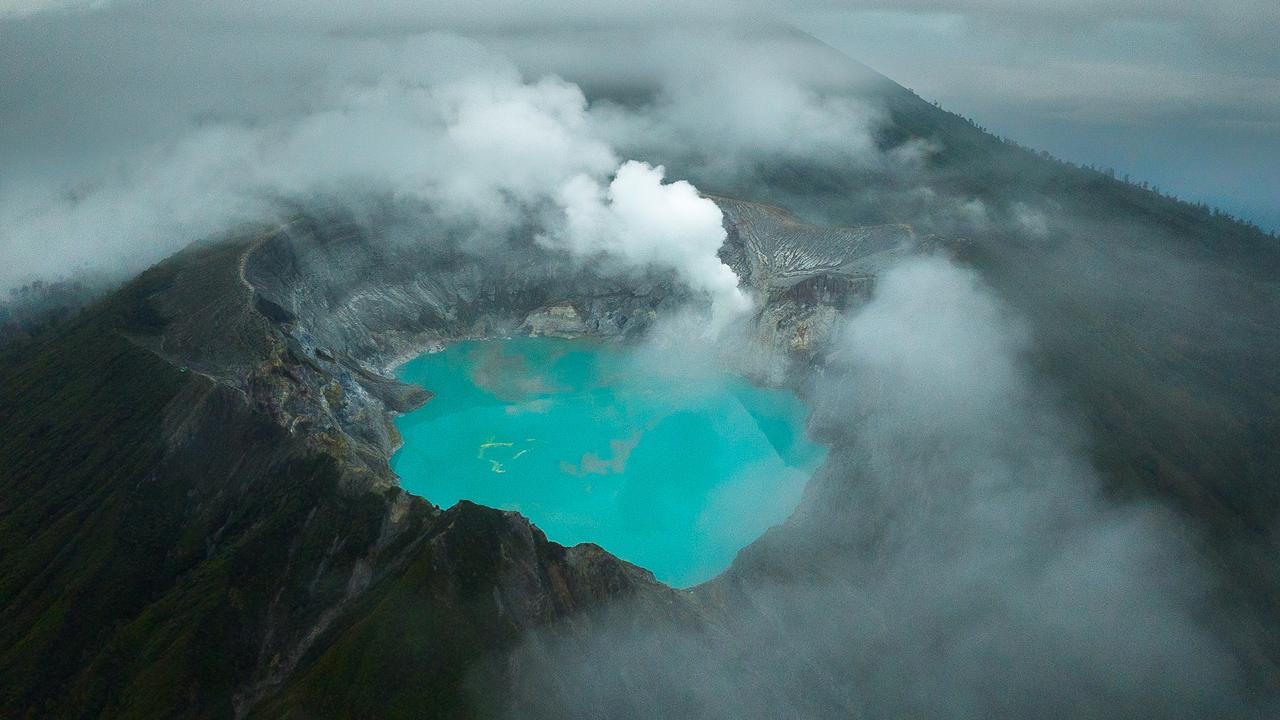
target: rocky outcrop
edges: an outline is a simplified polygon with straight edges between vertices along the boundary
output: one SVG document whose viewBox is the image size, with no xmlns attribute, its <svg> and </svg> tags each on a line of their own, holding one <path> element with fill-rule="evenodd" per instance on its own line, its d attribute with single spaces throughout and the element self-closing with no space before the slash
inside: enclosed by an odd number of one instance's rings
<svg viewBox="0 0 1280 720">
<path fill-rule="evenodd" d="M 528 316 L 520 329 L 532 336 L 577 337 L 585 335 L 590 331 L 575 308 L 570 304 L 559 304 L 535 311 Z"/>
<path fill-rule="evenodd" d="M 536 246 L 511 247 L 507 254 L 481 260 L 460 250 L 427 243 L 404 245 L 379 237 L 376 231 L 338 217 L 300 217 L 250 238 L 211 246 L 178 261 L 174 285 L 152 298 L 167 323 L 160 333 L 135 339 L 169 361 L 236 390 L 312 448 L 342 461 L 345 481 L 363 489 L 396 486 L 386 461 L 399 441 L 390 417 L 426 401 L 427 393 L 389 378 L 390 370 L 404 358 L 455 340 L 521 334 L 625 339 L 640 336 L 660 315 L 692 300 L 673 277 L 657 274 L 619 278 L 568 263 Z M 781 384 L 818 362 L 838 316 L 869 291 L 875 271 L 917 245 L 908 227 L 824 230 L 802 223 L 779 209 L 721 198 L 729 236 L 721 253 L 762 301 L 753 328 L 762 352 L 739 358 L 740 370 L 767 383 Z"/>
<path fill-rule="evenodd" d="M 753 326 L 758 352 L 741 360 L 743 372 L 766 383 L 782 385 L 821 362 L 823 351 L 835 333 L 836 323 L 852 304 L 868 297 L 876 274 L 907 254 L 919 252 L 937 240 L 920 241 L 907 225 L 889 225 L 855 228 L 824 228 L 805 223 L 781 208 L 722 197 L 714 198 L 725 214 L 727 237 L 720 254 L 762 301 Z"/>
</svg>

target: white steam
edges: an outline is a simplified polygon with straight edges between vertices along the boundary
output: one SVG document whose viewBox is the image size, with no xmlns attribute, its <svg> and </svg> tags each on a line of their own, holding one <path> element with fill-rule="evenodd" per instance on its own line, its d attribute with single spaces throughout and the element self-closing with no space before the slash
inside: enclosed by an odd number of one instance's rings
<svg viewBox="0 0 1280 720">
<path fill-rule="evenodd" d="M 0 254 L 11 260 L 0 269 L 0 287 L 103 262 L 116 271 L 133 271 L 193 241 L 239 223 L 264 220 L 279 212 L 279 200 L 357 203 L 368 197 L 387 197 L 424 206 L 448 230 L 476 241 L 502 239 L 514 232 L 540 228 L 544 244 L 590 259 L 607 258 L 607 267 L 623 271 L 651 267 L 676 271 L 694 290 L 709 294 L 718 323 L 750 306 L 733 273 L 716 255 L 725 236 L 718 207 L 686 182 L 663 184 L 663 169 L 619 159 L 579 87 L 552 75 L 527 83 L 513 66 L 466 39 L 434 35 L 411 41 L 372 78 L 334 70 L 333 91 L 319 97 L 311 111 L 265 123 L 215 123 L 196 128 L 173 141 L 156 144 L 84 177 L 13 183 L 0 198 Z"/>
<path fill-rule="evenodd" d="M 752 300 L 739 288 L 737 275 L 716 256 L 726 236 L 720 209 L 685 181 L 663 184 L 664 168 L 630 160 L 622 165 L 607 188 L 588 175 L 578 175 L 560 188 L 557 199 L 563 209 L 565 221 L 562 231 L 542 237 L 545 243 L 585 257 L 600 255 L 638 266 L 666 267 L 675 270 L 692 289 L 706 292 L 712 299 L 712 328 L 721 328 L 726 322 L 750 309 Z"/>
</svg>

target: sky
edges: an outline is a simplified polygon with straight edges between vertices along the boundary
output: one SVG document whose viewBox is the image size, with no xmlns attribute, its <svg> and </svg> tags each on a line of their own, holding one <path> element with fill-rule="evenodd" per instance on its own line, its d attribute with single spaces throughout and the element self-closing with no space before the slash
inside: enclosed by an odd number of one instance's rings
<svg viewBox="0 0 1280 720">
<path fill-rule="evenodd" d="M 1274 39 L 1280 36 L 1280 3 L 1258 0 L 1207 3 L 1190 0 L 1047 0 L 797 0 L 754 6 L 781 15 L 809 33 L 950 110 L 972 118 L 990 130 L 1073 162 L 1114 168 L 1184 198 L 1214 204 L 1272 230 L 1280 230 L 1280 56 Z M 539 19 L 661 15 L 673 12 L 723 12 L 758 0 L 653 0 L 642 2 L 556 0 L 546 3 L 506 0 L 501 9 L 514 23 Z M 0 0 L 0 20 L 89 10 L 137 0 Z M 340 4 L 319 0 L 281 4 L 315 6 L 318 19 L 340 12 Z M 440 3 L 383 0 L 362 6 L 434 6 Z M 446 2 L 446 15 L 466 14 Z"/>
<path fill-rule="evenodd" d="M 1280 230 L 1280 50 L 1280 3 L 1249 0 L 1209 3 L 1157 0 L 1022 2 L 1018 0 L 909 0 L 902 2 L 808 3 L 789 12 L 789 18 L 804 30 L 951 111 L 971 118 L 991 131 L 1076 163 L 1114 168 L 1186 199 L 1211 203 L 1271 230 Z"/>
<path fill-rule="evenodd" d="M 867 74 L 820 45 L 789 32 L 745 37 L 736 24 L 697 21 L 711 6 L 691 8 L 687 26 L 645 22 L 658 8 L 524 2 L 457 8 L 442 0 L 394 0 L 351 7 L 331 0 L 283 0 L 266 7 L 237 0 L 219 2 L 118 0 L 101 7 L 44 7 L 0 21 L 0 88 L 0 291 L 36 281 L 92 273 L 125 278 L 193 241 L 279 218 L 293 202 L 338 203 L 370 213 L 390 202 L 432 215 L 418 222 L 478 253 L 492 251 L 506 237 L 533 229 L 537 242 L 576 258 L 607 259 L 624 269 L 664 267 L 715 299 L 713 327 L 750 307 L 733 274 L 716 255 L 725 235 L 718 208 L 689 182 L 691 172 L 715 185 L 762 158 L 825 158 L 847 167 L 882 161 L 872 136 L 882 113 L 853 91 L 840 95 L 815 90 L 819 81 L 840 82 Z M 580 82 L 622 91 L 640 82 L 661 87 L 660 100 L 638 108 L 606 100 L 591 102 Z M 913 153 L 895 150 L 892 160 L 907 162 Z"/>
<path fill-rule="evenodd" d="M 1244 0 L 1209 9 L 1184 0 L 1026 3 L 1009 0 L 803 0 L 765 5 L 762 0 L 542 0 L 507 0 L 467 7 L 443 0 L 372 0 L 355 5 L 328 0 L 281 0 L 266 7 L 243 0 L 204 3 L 140 0 L 0 0 L 0 177 L 0 249 L 19 247 L 27 257 L 9 258 L 10 275 L 25 277 L 67 263 L 44 247 L 57 238 L 76 259 L 89 247 L 65 240 L 81 236 L 118 255 L 101 237 L 114 227 L 121 238 L 146 234 L 175 237 L 171 224 L 196 234 L 254 209 L 211 200 L 248 187 L 242 177 L 212 169 L 240 153 L 241 165 L 272 159 L 289 172 L 257 179 L 276 194 L 296 189 L 298 178 L 386 171 L 387 167 L 316 167 L 314 152 L 283 163 L 280 144 L 264 144 L 284 118 L 322 125 L 327 111 L 349 104 L 342 93 L 396 65 L 374 41 L 435 29 L 436 25 L 519 34 L 528 28 L 552 29 L 529 55 L 552 68 L 573 52 L 575 26 L 629 20 L 712 17 L 743 12 L 781 17 L 826 43 L 992 131 L 1074 162 L 1111 168 L 1188 200 L 1208 202 L 1273 230 L 1280 230 L 1280 55 L 1273 47 L 1280 30 L 1280 3 Z M 627 131 L 616 123 L 604 135 L 659 134 L 734 160 L 736 146 L 722 147 L 724 137 L 757 151 L 790 152 L 869 138 L 874 112 L 819 101 L 792 81 L 810 70 L 811 59 L 776 51 L 738 54 L 728 69 L 722 55 L 674 55 L 658 73 L 690 83 L 669 83 L 670 106 Z M 608 52 L 606 73 L 653 71 L 654 54 Z M 423 168 L 400 168 L 413 158 L 393 151 L 381 157 L 419 180 Z M 353 150 L 350 161 L 376 162 L 377 154 L 348 143 L 329 144 Z M 579 158 L 592 173 L 628 158 Z M 118 195 L 147 200 L 151 213 L 136 212 Z M 347 127 L 362 138 L 388 134 Z M 361 107 L 386 100 L 360 94 Z M 732 127 L 716 126 L 712 117 L 731 117 Z M 698 85 L 709 77 L 717 93 Z"/>
</svg>

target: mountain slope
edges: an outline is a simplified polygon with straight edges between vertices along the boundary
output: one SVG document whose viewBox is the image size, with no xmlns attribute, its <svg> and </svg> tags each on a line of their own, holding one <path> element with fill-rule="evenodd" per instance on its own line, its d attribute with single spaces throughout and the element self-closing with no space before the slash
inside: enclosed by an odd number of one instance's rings
<svg viewBox="0 0 1280 720">
<path fill-rule="evenodd" d="M 526 624 L 545 622 L 611 596 L 640 592 L 670 596 L 647 575 L 587 546 L 566 553 L 516 515 L 464 505 L 445 513 L 396 489 L 372 487 L 338 457 L 309 447 L 234 388 L 162 359 L 141 345 L 173 326 L 158 307 L 174 297 L 174 284 L 185 271 L 211 277 L 222 267 L 236 267 L 246 246 L 233 244 L 197 249 L 151 270 L 68 325 L 6 352 L 0 372 L 0 463 L 4 468 L 0 490 L 0 648 L 0 712 L 8 717 L 231 717 L 273 688 L 345 611 L 342 638 L 359 628 L 361 612 L 380 622 L 386 606 L 375 600 L 410 591 L 415 615 L 452 621 L 396 634 L 410 648 L 426 649 L 436 660 L 415 677 L 435 706 L 433 713 L 455 715 L 469 702 L 454 677 L 482 653 L 499 650 Z M 470 599 L 507 597 L 503 610 Z M 457 643 L 438 643 L 444 626 Z M 327 655 L 348 655 L 341 644 Z M 321 693 L 307 702 L 328 703 Z M 430 584 L 419 584 L 425 567 Z"/>
</svg>

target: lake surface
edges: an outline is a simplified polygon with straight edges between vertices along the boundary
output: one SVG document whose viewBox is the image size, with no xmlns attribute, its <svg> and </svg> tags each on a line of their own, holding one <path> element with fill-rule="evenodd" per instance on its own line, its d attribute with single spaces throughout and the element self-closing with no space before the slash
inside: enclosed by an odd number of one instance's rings
<svg viewBox="0 0 1280 720">
<path fill-rule="evenodd" d="M 422 408 L 396 419 L 405 444 L 390 460 L 405 489 L 446 508 L 463 499 L 524 514 L 552 540 L 567 545 L 592 541 L 624 559 L 653 571 L 660 580 L 681 588 L 711 578 L 729 565 L 737 551 L 790 514 L 826 450 L 805 438 L 806 407 L 788 391 L 754 387 L 744 379 L 688 361 L 676 352 L 642 352 L 594 341 L 541 338 L 462 342 L 403 364 L 397 377 L 430 389 L 436 396 Z"/>
</svg>

